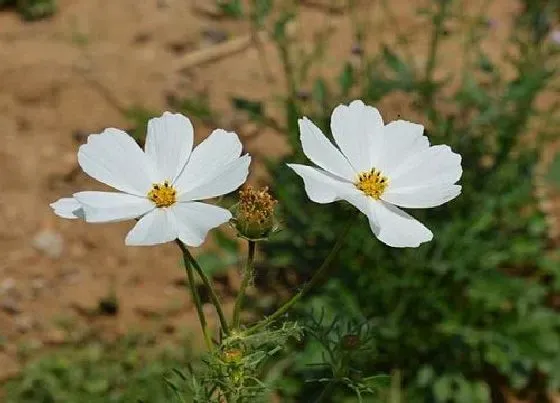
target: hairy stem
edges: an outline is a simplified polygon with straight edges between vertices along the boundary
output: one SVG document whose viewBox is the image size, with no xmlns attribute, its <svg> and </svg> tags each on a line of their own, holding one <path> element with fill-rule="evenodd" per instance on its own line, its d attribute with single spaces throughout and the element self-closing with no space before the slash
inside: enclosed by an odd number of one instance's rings
<svg viewBox="0 0 560 403">
<path fill-rule="evenodd" d="M 247 259 L 243 273 L 243 278 L 239 293 L 236 300 L 234 310 L 233 316 L 232 325 L 234 329 L 239 327 L 240 314 L 245 295 L 246 289 L 253 275 L 254 260 L 256 248 L 256 242 L 249 240 L 248 243 L 248 254 Z"/>
</svg>

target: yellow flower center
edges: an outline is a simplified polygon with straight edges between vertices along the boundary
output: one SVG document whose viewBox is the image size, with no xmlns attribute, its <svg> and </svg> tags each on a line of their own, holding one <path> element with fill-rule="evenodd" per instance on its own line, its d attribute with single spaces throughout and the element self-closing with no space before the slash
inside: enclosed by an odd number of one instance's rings
<svg viewBox="0 0 560 403">
<path fill-rule="evenodd" d="M 176 191 L 172 185 L 171 186 L 167 180 L 162 183 L 158 184 L 153 184 L 152 189 L 148 193 L 147 198 L 154 202 L 157 208 L 163 208 L 168 207 L 172 205 L 176 202 Z"/>
<path fill-rule="evenodd" d="M 373 168 L 369 171 L 363 172 L 358 175 L 358 179 L 355 185 L 358 189 L 367 195 L 375 199 L 379 199 L 388 186 L 388 178 L 375 168 Z"/>
</svg>

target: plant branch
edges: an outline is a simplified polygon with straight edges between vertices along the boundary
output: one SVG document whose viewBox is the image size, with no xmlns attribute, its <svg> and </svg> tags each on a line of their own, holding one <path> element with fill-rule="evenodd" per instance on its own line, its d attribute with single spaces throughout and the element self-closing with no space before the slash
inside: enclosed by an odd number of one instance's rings
<svg viewBox="0 0 560 403">
<path fill-rule="evenodd" d="M 209 334 L 208 327 L 202 306 L 201 302 L 200 297 L 196 288 L 193 270 L 188 257 L 189 253 L 183 243 L 177 239 L 176 242 L 180 247 L 183 254 L 183 259 L 187 276 L 188 282 L 192 297 L 196 307 L 204 338 L 207 347 L 210 352 L 213 348 L 212 340 Z"/>
<path fill-rule="evenodd" d="M 335 244 L 319 268 L 308 283 L 306 283 L 302 289 L 288 301 L 275 312 L 264 320 L 258 323 L 254 326 L 248 329 L 248 333 L 253 333 L 265 327 L 284 314 L 296 303 L 302 298 L 316 285 L 321 281 L 329 268 L 332 262 L 337 255 L 357 215 L 353 215 L 348 221 L 346 226 L 340 234 Z"/>
<path fill-rule="evenodd" d="M 243 273 L 243 278 L 239 293 L 237 297 L 234 309 L 232 324 L 234 329 L 239 327 L 239 319 L 241 310 L 245 295 L 246 289 L 253 275 L 254 260 L 256 248 L 256 242 L 249 240 L 248 243 L 248 255 L 247 259 Z"/>
</svg>

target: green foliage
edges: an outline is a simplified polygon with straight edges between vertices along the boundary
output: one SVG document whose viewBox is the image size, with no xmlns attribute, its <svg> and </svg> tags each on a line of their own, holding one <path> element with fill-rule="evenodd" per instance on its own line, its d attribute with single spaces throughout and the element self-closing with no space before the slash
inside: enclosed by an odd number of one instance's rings
<svg viewBox="0 0 560 403">
<path fill-rule="evenodd" d="M 17 8 L 18 11 L 24 19 L 30 21 L 45 18 L 51 16 L 56 10 L 56 0 L 0 0 L 0 8 L 12 6 Z"/>
<path fill-rule="evenodd" d="M 93 342 L 79 348 L 69 348 L 50 353 L 27 364 L 19 378 L 9 382 L 4 386 L 6 403 L 38 403 L 63 402 L 71 403 L 144 402 L 148 403 L 169 402 L 172 396 L 171 390 L 165 385 L 164 379 L 171 376 L 171 368 L 185 366 L 190 359 L 186 349 L 174 347 L 160 353 L 146 352 L 147 347 L 153 346 L 154 340 L 146 336 L 130 335 L 118 343 L 111 345 Z M 184 388 L 181 395 L 186 396 Z"/>
<path fill-rule="evenodd" d="M 243 8 L 241 0 L 217 0 L 216 3 L 219 8 L 227 15 L 234 18 L 241 18 L 243 15 Z"/>
<path fill-rule="evenodd" d="M 270 394 L 273 390 L 272 385 L 274 377 L 265 376 L 266 372 L 271 372 L 268 367 L 270 360 L 286 348 L 288 344 L 301 339 L 302 335 L 302 328 L 296 323 L 285 322 L 280 328 L 265 328 L 258 332 L 251 333 L 235 331 L 221 342 L 220 347 L 205 356 L 203 360 L 203 366 L 195 369 L 189 366 L 189 372 L 181 377 L 193 397 L 193 401 L 202 403 L 227 401 L 241 403 L 266 402 L 270 401 Z"/>
<path fill-rule="evenodd" d="M 307 353 L 311 357 L 309 362 L 296 361 L 296 368 L 301 371 L 305 371 L 306 375 L 303 387 L 313 393 L 314 389 L 321 388 L 319 396 L 325 396 L 338 387 L 356 396 L 358 401 L 362 402 L 364 396 L 379 397 L 379 392 L 388 386 L 389 377 L 385 375 L 368 374 L 364 373 L 364 368 L 376 350 L 375 341 L 372 337 L 371 324 L 360 315 L 357 309 L 352 312 L 352 301 L 348 301 L 349 312 L 343 316 L 336 316 L 340 313 L 331 306 L 326 305 L 324 300 L 319 297 L 309 300 L 305 314 L 305 330 L 307 338 Z M 334 289 L 338 288 L 337 282 L 332 282 L 328 285 Z M 339 394 L 338 400 L 342 399 L 344 394 Z"/>
<path fill-rule="evenodd" d="M 558 154 L 552 162 L 548 168 L 548 171 L 546 177 L 547 181 L 558 188 L 560 188 L 560 154 Z"/>
</svg>

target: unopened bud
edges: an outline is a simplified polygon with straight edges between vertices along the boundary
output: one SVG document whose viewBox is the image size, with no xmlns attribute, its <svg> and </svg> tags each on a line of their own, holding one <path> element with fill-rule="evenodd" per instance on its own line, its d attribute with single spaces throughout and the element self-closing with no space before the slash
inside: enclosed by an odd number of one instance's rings
<svg viewBox="0 0 560 403">
<path fill-rule="evenodd" d="M 346 350 L 356 350 L 360 345 L 361 341 L 359 336 L 357 335 L 351 334 L 347 334 L 342 337 L 341 344 L 343 349 Z"/>
<path fill-rule="evenodd" d="M 242 357 L 242 351 L 238 349 L 233 348 L 231 349 L 225 350 L 223 353 L 223 361 L 229 364 L 235 364 L 240 362 Z"/>
<path fill-rule="evenodd" d="M 239 202 L 237 205 L 235 217 L 235 226 L 241 236 L 251 240 L 256 240 L 266 238 L 274 228 L 275 224 L 274 209 L 277 202 L 268 192 L 268 187 L 256 190 L 248 186 L 239 192 Z"/>
</svg>

